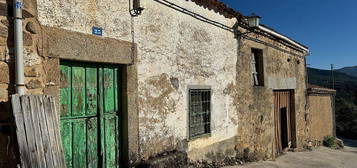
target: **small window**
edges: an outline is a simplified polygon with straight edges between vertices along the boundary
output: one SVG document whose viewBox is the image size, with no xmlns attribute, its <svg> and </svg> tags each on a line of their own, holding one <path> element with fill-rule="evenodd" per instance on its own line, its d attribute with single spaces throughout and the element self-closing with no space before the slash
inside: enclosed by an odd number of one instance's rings
<svg viewBox="0 0 357 168">
<path fill-rule="evenodd" d="M 264 86 L 264 72 L 263 55 L 263 51 L 259 49 L 252 49 L 252 54 L 251 58 L 252 66 L 252 82 L 254 86 Z"/>
<path fill-rule="evenodd" d="M 211 90 L 209 89 L 189 89 L 189 137 L 190 139 L 199 137 L 205 135 L 210 134 L 211 130 L 210 126 L 211 114 Z"/>
</svg>

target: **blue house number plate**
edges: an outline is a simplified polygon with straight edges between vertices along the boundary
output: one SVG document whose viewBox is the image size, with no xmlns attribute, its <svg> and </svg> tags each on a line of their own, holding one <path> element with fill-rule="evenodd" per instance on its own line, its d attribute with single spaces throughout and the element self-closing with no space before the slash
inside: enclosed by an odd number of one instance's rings
<svg viewBox="0 0 357 168">
<path fill-rule="evenodd" d="M 22 8 L 23 4 L 22 6 L 22 2 L 18 1 L 16 1 L 15 6 L 15 8 L 19 9 Z"/>
<path fill-rule="evenodd" d="M 92 33 L 93 35 L 102 36 L 103 34 L 103 29 L 98 27 L 92 27 Z"/>
</svg>

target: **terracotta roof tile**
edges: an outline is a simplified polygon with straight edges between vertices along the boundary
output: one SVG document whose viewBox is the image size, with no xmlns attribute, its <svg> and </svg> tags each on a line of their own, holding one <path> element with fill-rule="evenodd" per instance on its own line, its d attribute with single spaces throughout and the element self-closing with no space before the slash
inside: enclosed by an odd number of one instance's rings
<svg viewBox="0 0 357 168">
<path fill-rule="evenodd" d="M 220 0 L 190 0 L 198 5 L 204 7 L 202 8 L 207 8 L 207 9 L 215 11 L 215 12 L 220 14 L 228 18 L 239 18 L 239 19 L 243 17 L 243 15 L 239 12 L 229 7 L 224 3 L 219 1 Z M 187 1 L 189 0 L 185 0 Z"/>
<path fill-rule="evenodd" d="M 319 86 L 311 84 L 308 84 L 308 91 L 309 93 L 313 93 L 328 94 L 332 94 L 336 93 L 336 90 L 332 89 L 326 88 Z"/>
</svg>

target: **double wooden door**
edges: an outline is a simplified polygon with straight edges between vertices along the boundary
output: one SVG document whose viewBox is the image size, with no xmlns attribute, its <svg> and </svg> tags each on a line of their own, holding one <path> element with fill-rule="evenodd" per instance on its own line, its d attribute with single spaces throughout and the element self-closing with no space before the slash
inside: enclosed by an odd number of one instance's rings
<svg viewBox="0 0 357 168">
<path fill-rule="evenodd" d="M 118 66 L 83 63 L 62 61 L 60 67 L 60 101 L 61 123 L 61 132 L 67 168 L 114 168 L 119 167 L 120 136 L 119 125 L 120 117 L 118 111 L 119 107 L 118 96 Z"/>
</svg>

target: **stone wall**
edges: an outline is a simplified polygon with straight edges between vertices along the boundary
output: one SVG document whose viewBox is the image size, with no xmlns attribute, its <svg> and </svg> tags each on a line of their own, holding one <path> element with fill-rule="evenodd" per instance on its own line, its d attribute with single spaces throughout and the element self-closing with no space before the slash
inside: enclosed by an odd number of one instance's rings
<svg viewBox="0 0 357 168">
<path fill-rule="evenodd" d="M 333 105 L 334 101 L 334 97 L 333 94 L 310 94 L 308 97 L 308 102 L 309 106 L 308 110 L 309 114 L 309 138 L 313 143 L 315 145 L 322 145 L 322 142 L 325 136 L 334 136 L 334 109 Z"/>
<path fill-rule="evenodd" d="M 16 163 L 18 162 L 18 154 L 17 145 L 13 116 L 11 112 L 10 100 L 10 95 L 15 93 L 15 77 L 14 56 L 13 27 L 10 10 L 8 7 L 12 7 L 12 1 L 0 1 L 0 11 L 5 11 L 0 13 L 0 149 L 0 167 L 16 167 Z M 40 28 L 37 21 L 34 17 L 36 9 L 36 1 L 24 0 L 25 5 L 23 14 L 24 20 L 23 19 L 24 41 L 24 52 L 25 79 L 26 93 L 29 94 L 41 94 L 46 93 L 46 88 L 50 85 L 47 80 L 46 67 L 49 61 L 38 53 L 38 46 L 40 34 Z"/>
<path fill-rule="evenodd" d="M 235 97 L 235 104 L 238 115 L 238 141 L 237 145 L 240 150 L 249 149 L 255 153 L 259 159 L 266 159 L 274 157 L 275 146 L 274 145 L 274 101 L 273 90 L 279 90 L 294 89 L 295 107 L 297 126 L 297 147 L 301 148 L 306 142 L 306 121 L 304 120 L 306 100 L 305 97 L 306 83 L 305 62 L 304 53 L 296 51 L 277 42 L 263 36 L 256 34 L 252 34 L 247 38 L 243 38 L 240 46 L 240 50 L 237 62 L 237 76 L 236 81 L 237 85 L 232 85 L 230 93 Z M 264 87 L 258 86 L 253 86 L 252 82 L 251 59 L 251 48 L 261 49 L 263 51 L 264 73 Z M 269 46 L 250 40 L 253 37 L 271 45 Z M 277 85 L 277 81 L 283 81 L 284 85 Z M 286 50 L 284 52 L 275 48 L 275 47 Z M 291 84 L 292 81 L 296 83 Z M 286 52 L 294 53 L 291 54 Z"/>
</svg>

